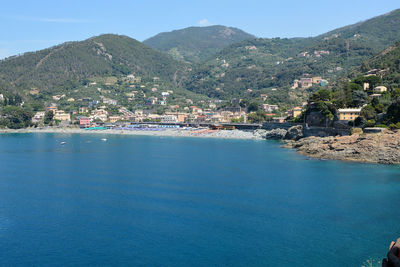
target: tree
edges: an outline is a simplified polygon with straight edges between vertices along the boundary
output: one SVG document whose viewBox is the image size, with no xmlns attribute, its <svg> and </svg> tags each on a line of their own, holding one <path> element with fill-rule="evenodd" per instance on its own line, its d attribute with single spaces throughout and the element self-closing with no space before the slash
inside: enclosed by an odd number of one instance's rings
<svg viewBox="0 0 400 267">
<path fill-rule="evenodd" d="M 334 115 L 336 112 L 331 104 L 328 104 L 324 102 L 320 102 L 316 104 L 315 110 L 319 111 L 324 117 L 325 117 L 326 121 L 332 120 L 334 119 Z"/>
<path fill-rule="evenodd" d="M 346 83 L 343 89 L 344 95 L 344 99 L 341 101 L 343 105 L 348 107 L 354 105 L 354 97 L 353 93 L 356 92 L 360 92 L 364 93 L 363 90 L 362 86 L 356 83 L 350 82 L 348 83 Z M 358 94 L 362 94 L 360 93 L 355 93 Z"/>
<path fill-rule="evenodd" d="M 259 123 L 265 121 L 266 121 L 267 117 L 265 113 L 259 110 L 260 111 L 250 113 L 248 116 L 248 120 L 253 123 Z"/>
<path fill-rule="evenodd" d="M 360 116 L 367 120 L 373 120 L 375 121 L 377 117 L 376 111 L 374 107 L 370 105 L 366 105 L 368 106 L 363 107 L 360 113 Z"/>
<path fill-rule="evenodd" d="M 2 118 L 0 121 L 0 125 L 6 126 L 7 127 L 11 129 L 16 129 L 28 127 L 32 125 L 31 120 L 33 116 L 33 113 L 21 107 L 17 106 L 7 106 L 2 109 Z"/>
<path fill-rule="evenodd" d="M 330 100 L 332 96 L 332 92 L 326 89 L 321 89 L 313 94 L 310 99 L 312 101 L 330 101 Z"/>
<path fill-rule="evenodd" d="M 368 95 L 363 91 L 353 91 L 352 94 L 352 105 L 355 107 L 359 107 L 367 103 L 368 97 Z"/>
<path fill-rule="evenodd" d="M 45 113 L 44 120 L 44 124 L 46 125 L 50 124 L 53 120 L 54 114 L 52 111 L 48 111 Z"/>
<path fill-rule="evenodd" d="M 10 105 L 14 106 L 18 106 L 22 103 L 22 99 L 20 95 L 18 94 L 11 94 L 4 96 L 4 106 Z"/>
<path fill-rule="evenodd" d="M 369 61 L 363 61 L 361 66 L 361 70 L 362 72 L 366 72 L 370 70 L 371 68 L 368 62 Z"/>
<path fill-rule="evenodd" d="M 368 120 L 367 122 L 366 120 L 365 127 L 371 127 L 375 126 L 376 122 L 375 120 Z"/>
<path fill-rule="evenodd" d="M 385 106 L 382 104 L 380 103 L 374 106 L 375 110 L 378 114 L 383 113 L 385 109 Z"/>
<path fill-rule="evenodd" d="M 240 123 L 244 122 L 244 118 L 242 117 L 238 118 L 235 118 L 231 119 L 231 122 L 234 123 Z"/>
<path fill-rule="evenodd" d="M 248 112 L 255 112 L 259 111 L 259 105 L 255 102 L 251 102 L 248 106 L 247 108 Z"/>
<path fill-rule="evenodd" d="M 353 122 L 349 121 L 349 125 L 352 126 L 354 125 L 353 124 L 355 125 L 353 126 L 359 127 L 364 127 L 364 126 L 366 122 L 366 120 L 362 117 L 361 116 L 357 117 L 354 121 L 354 124 Z"/>
<path fill-rule="evenodd" d="M 387 111 L 387 115 L 388 121 L 392 123 L 396 123 L 400 122 L 400 101 L 398 100 L 394 102 L 393 102 L 389 107 Z"/>
<path fill-rule="evenodd" d="M 395 100 L 400 100 L 400 89 L 398 88 L 397 88 L 391 93 L 391 97 Z"/>
</svg>

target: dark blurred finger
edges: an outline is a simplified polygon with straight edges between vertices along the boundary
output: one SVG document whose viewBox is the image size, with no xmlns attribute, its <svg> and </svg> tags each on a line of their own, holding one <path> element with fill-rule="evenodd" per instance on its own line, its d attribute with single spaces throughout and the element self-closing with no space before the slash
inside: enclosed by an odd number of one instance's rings
<svg viewBox="0 0 400 267">
<path fill-rule="evenodd" d="M 390 251 L 395 243 L 395 242 L 392 241 L 389 247 L 389 251 Z"/>
<path fill-rule="evenodd" d="M 399 254 L 400 250 L 397 246 L 393 246 L 393 247 L 389 252 L 387 255 L 388 261 L 391 264 L 388 266 L 400 267 L 400 259 L 397 255 Z"/>
</svg>

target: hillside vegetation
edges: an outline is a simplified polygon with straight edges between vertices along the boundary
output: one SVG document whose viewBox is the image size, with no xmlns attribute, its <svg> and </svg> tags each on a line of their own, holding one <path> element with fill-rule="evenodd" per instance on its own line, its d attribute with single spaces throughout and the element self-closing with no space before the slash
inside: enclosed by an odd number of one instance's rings
<svg viewBox="0 0 400 267">
<path fill-rule="evenodd" d="M 400 39 L 400 9 L 389 13 L 315 37 L 305 38 L 257 38 L 238 29 L 223 26 L 193 27 L 168 33 L 162 33 L 141 43 L 129 37 L 110 34 L 98 36 L 79 42 L 70 42 L 46 49 L 0 60 L 0 94 L 17 94 L 22 98 L 22 102 L 33 103 L 37 106 L 49 105 L 54 100 L 65 103 L 65 110 L 75 110 L 81 103 L 69 99 L 90 99 L 102 102 L 105 98 L 114 100 L 132 109 L 143 106 L 150 97 L 157 97 L 157 103 L 162 99 L 161 92 L 175 91 L 169 99 L 168 105 L 186 106 L 195 101 L 211 101 L 210 98 L 227 101 L 249 103 L 253 100 L 261 101 L 260 94 L 266 95 L 263 104 L 278 104 L 282 111 L 306 101 L 309 95 L 319 90 L 323 86 L 330 89 L 340 78 L 355 77 L 347 75 L 362 66 L 359 71 L 364 72 L 374 68 L 387 69 L 383 82 L 391 88 L 396 87 L 400 80 L 398 72 L 394 71 L 398 66 L 396 47 L 392 47 L 370 60 L 369 59 Z M 321 77 L 329 82 L 328 86 L 315 83 L 310 87 L 294 86 L 296 79 Z M 348 100 L 342 105 L 347 105 L 352 101 Z"/>
<path fill-rule="evenodd" d="M 363 62 L 395 42 L 400 38 L 400 10 L 396 10 L 390 13 L 353 25 L 349 26 L 312 38 L 272 39 L 264 38 L 249 40 L 230 45 L 202 64 L 196 65 L 193 74 L 186 83 L 186 87 L 190 90 L 213 97 L 226 98 L 233 97 L 244 97 L 249 90 L 262 92 L 276 87 L 285 95 L 295 79 L 305 77 L 320 76 L 331 81 L 341 77 L 358 66 Z"/>
<path fill-rule="evenodd" d="M 179 83 L 179 78 L 185 66 L 175 61 L 168 56 L 156 51 L 145 45 L 129 37 L 109 34 L 110 35 L 103 35 L 79 42 L 71 42 L 62 44 L 51 48 L 6 59 L 0 62 L 0 85 L 8 85 L 11 89 L 15 89 L 20 91 L 35 88 L 46 91 L 56 91 L 73 89 L 85 82 L 88 78 L 97 76 L 126 75 L 132 73 L 139 76 L 158 77 L 170 82 Z"/>
<path fill-rule="evenodd" d="M 360 116 L 349 123 L 353 126 L 366 127 L 378 126 L 383 127 L 388 127 L 400 129 L 400 42 L 399 42 L 369 60 L 365 61 L 357 71 L 352 73 L 353 79 L 349 82 L 343 83 L 331 90 L 323 89 L 316 92 L 310 97 L 308 107 L 299 121 L 304 120 L 304 116 L 309 116 L 314 112 L 320 113 L 323 117 L 321 121 L 324 124 L 332 123 L 338 119 L 337 113 L 339 108 L 361 108 Z M 383 90 L 378 88 L 384 88 Z"/>
<path fill-rule="evenodd" d="M 351 25 L 340 28 L 319 36 L 319 38 L 323 38 L 331 36 L 337 34 L 346 39 L 350 39 L 356 35 L 362 37 L 369 46 L 378 51 L 385 49 L 389 45 L 394 43 L 400 39 L 399 31 L 400 25 L 400 9 L 397 9 L 386 14 L 382 15 Z"/>
<path fill-rule="evenodd" d="M 202 27 L 191 27 L 179 30 L 157 34 L 157 35 L 144 41 L 144 43 L 156 49 L 167 53 L 178 59 L 191 62 L 199 62 L 213 55 L 226 46 L 246 40 L 256 38 L 254 36 L 236 28 L 214 25 L 216 26 Z"/>
</svg>

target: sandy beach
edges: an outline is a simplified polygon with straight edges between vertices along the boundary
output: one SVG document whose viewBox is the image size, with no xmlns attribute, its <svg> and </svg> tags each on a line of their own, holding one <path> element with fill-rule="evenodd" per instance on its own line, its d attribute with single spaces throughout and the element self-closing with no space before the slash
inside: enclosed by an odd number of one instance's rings
<svg viewBox="0 0 400 267">
<path fill-rule="evenodd" d="M 184 137 L 201 138 L 210 138 L 233 139 L 256 140 L 262 140 L 259 136 L 253 134 L 253 131 L 229 130 L 221 130 L 199 129 L 181 129 L 183 128 L 175 129 L 149 130 L 120 130 L 116 129 L 98 130 L 88 130 L 77 128 L 67 128 L 49 127 L 44 128 L 30 128 L 14 130 L 12 129 L 6 129 L 0 130 L 0 134 L 23 133 L 54 133 L 77 134 L 110 134 L 127 135 L 150 136 Z"/>
</svg>

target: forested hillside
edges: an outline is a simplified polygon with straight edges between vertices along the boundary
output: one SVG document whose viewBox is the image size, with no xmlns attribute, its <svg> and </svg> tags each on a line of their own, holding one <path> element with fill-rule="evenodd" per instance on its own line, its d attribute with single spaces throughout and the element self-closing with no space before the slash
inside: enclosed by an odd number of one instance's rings
<svg viewBox="0 0 400 267">
<path fill-rule="evenodd" d="M 253 39 L 256 37 L 236 28 L 217 25 L 214 26 L 202 27 L 191 27 L 180 30 L 177 30 L 169 32 L 161 33 L 144 41 L 144 43 L 156 49 L 167 53 L 178 59 L 191 62 L 199 62 L 213 55 L 220 50 L 232 44 L 240 42 L 249 39 Z"/>
<path fill-rule="evenodd" d="M 392 44 L 400 39 L 399 29 L 400 27 L 400 9 L 397 9 L 386 14 L 375 17 L 368 20 L 364 21 L 351 25 L 340 28 L 319 36 L 321 38 L 325 38 L 337 34 L 344 38 L 348 39 L 357 36 L 361 37 L 367 44 L 375 50 L 379 51 L 385 49 L 388 45 Z"/>
<path fill-rule="evenodd" d="M 195 66 L 193 74 L 186 84 L 187 89 L 214 97 L 228 98 L 234 96 L 244 96 L 250 90 L 263 90 L 276 87 L 281 89 L 284 94 L 297 78 L 317 76 L 333 81 L 359 66 L 363 62 L 395 42 L 400 39 L 400 10 L 396 10 L 390 13 L 353 25 L 345 27 L 317 37 L 307 38 L 279 39 L 281 38 L 248 40 L 230 46 L 224 49 L 203 64 Z"/>
<path fill-rule="evenodd" d="M 125 36 L 108 34 L 95 37 L 79 42 L 70 42 L 39 51 L 13 57 L 0 61 L 0 92 L 18 93 L 26 101 L 48 102 L 56 94 L 80 98 L 90 94 L 98 94 L 95 88 L 86 87 L 91 82 L 98 82 L 117 94 L 116 98 L 123 99 L 118 93 L 118 86 L 123 85 L 125 94 L 135 91 L 132 86 L 140 86 L 144 99 L 155 94 L 154 85 L 159 85 L 159 89 L 180 91 L 181 103 L 187 98 L 199 98 L 208 97 L 226 100 L 241 98 L 249 99 L 259 97 L 261 93 L 269 95 L 267 102 L 271 104 L 296 105 L 305 100 L 309 94 L 321 88 L 319 84 L 296 87 L 296 80 L 315 77 L 327 80 L 328 86 L 341 77 L 345 77 L 360 65 L 365 69 L 378 68 L 388 68 L 391 83 L 398 83 L 398 73 L 390 73 L 398 64 L 392 58 L 391 48 L 385 52 L 387 56 L 375 60 L 367 61 L 373 56 L 393 44 L 400 38 L 400 9 L 387 14 L 315 37 L 307 38 L 257 38 L 238 29 L 221 26 L 196 27 L 160 34 L 142 43 Z M 125 80 L 129 74 L 133 80 L 142 79 L 134 85 Z M 160 50 L 155 50 L 146 43 Z"/>
<path fill-rule="evenodd" d="M 355 71 L 351 73 L 352 80 L 341 83 L 330 90 L 324 89 L 318 91 L 311 95 L 307 110 L 299 120 L 304 120 L 304 116 L 310 118 L 312 113 L 319 113 L 324 118 L 320 120 L 323 124 L 337 120 L 337 111 L 341 108 L 361 108 L 360 116 L 353 121 L 348 122 L 353 126 L 364 127 L 370 127 L 375 126 L 396 128 L 400 130 L 400 41 L 372 58 L 363 62 L 362 66 Z"/>
<path fill-rule="evenodd" d="M 21 56 L 13 57 L 0 61 L 0 85 L 7 86 L 11 89 L 22 90 L 28 90 L 32 88 L 37 88 L 41 90 L 53 92 L 75 88 L 87 82 L 87 79 L 98 76 L 126 75 L 132 73 L 139 76 L 143 76 L 152 77 L 156 76 L 173 83 L 179 83 L 180 78 L 185 67 L 182 63 L 178 63 L 168 56 L 161 53 L 129 37 L 109 34 L 110 35 L 103 35 L 79 42 L 72 42 L 66 43 L 47 49 L 35 52 L 27 53 Z"/>
</svg>

